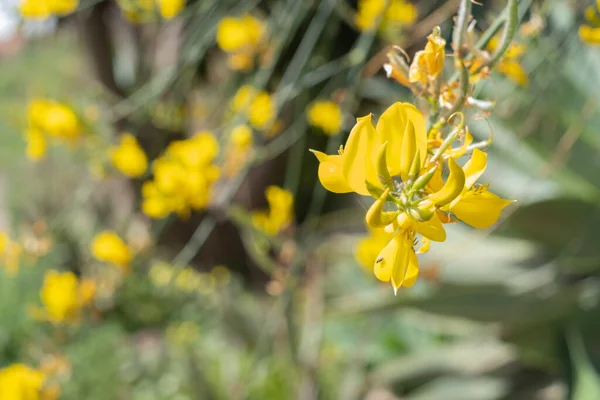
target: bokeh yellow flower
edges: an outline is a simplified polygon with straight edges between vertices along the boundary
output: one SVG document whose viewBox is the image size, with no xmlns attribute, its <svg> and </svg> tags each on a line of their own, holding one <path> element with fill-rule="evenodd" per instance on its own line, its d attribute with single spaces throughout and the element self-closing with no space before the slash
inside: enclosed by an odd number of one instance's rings
<svg viewBox="0 0 600 400">
<path fill-rule="evenodd" d="M 250 124 L 255 128 L 259 130 L 265 130 L 271 127 L 276 116 L 276 106 L 272 97 L 264 90 L 259 91 L 248 85 L 244 85 L 238 89 L 231 103 L 231 108 L 234 112 L 241 113 L 247 117 Z"/>
<path fill-rule="evenodd" d="M 238 18 L 236 17 L 225 17 L 219 23 L 217 30 L 216 40 L 218 45 L 224 52 L 228 53 L 228 62 L 231 68 L 237 70 L 246 71 L 250 69 L 254 66 L 254 59 L 259 51 L 261 51 L 265 36 L 266 30 L 262 21 L 250 15 L 244 15 Z"/>
<path fill-rule="evenodd" d="M 578 31 L 580 39 L 586 43 L 594 45 L 600 45 L 600 0 L 597 0 L 596 5 L 587 7 L 585 11 L 585 18 L 588 24 L 580 26 Z"/>
<path fill-rule="evenodd" d="M 525 45 L 514 43 L 512 43 L 509 47 L 503 59 L 497 64 L 496 69 L 499 72 L 503 74 L 516 83 L 522 86 L 527 86 L 529 82 L 528 75 L 526 71 L 521 64 L 520 59 L 526 50 Z M 489 42 L 487 46 L 488 51 L 492 53 L 497 49 L 500 43 L 500 39 L 497 37 L 493 37 Z"/>
<path fill-rule="evenodd" d="M 307 117 L 310 124 L 322 130 L 326 135 L 334 135 L 339 133 L 342 125 L 343 117 L 342 112 L 338 104 L 332 101 L 317 101 L 308 106 Z"/>
<path fill-rule="evenodd" d="M 24 0 L 19 6 L 19 11 L 22 17 L 26 19 L 44 19 L 53 15 L 62 16 L 69 14 L 76 10 L 79 4 L 79 0 Z"/>
<path fill-rule="evenodd" d="M 365 31 L 375 29 L 378 19 L 381 18 L 380 24 L 381 29 L 394 28 L 410 25 L 414 23 L 418 15 L 417 7 L 406 0 L 358 0 L 358 9 L 355 22 L 361 31 Z"/>
<path fill-rule="evenodd" d="M 289 226 L 293 220 L 294 214 L 294 205 L 293 194 L 289 191 L 273 185 L 270 185 L 265 191 L 265 195 L 269 207 L 268 210 L 254 211 L 251 214 L 254 225 L 269 235 L 274 235 Z"/>
<path fill-rule="evenodd" d="M 45 382 L 47 378 L 45 374 L 39 370 L 31 368 L 23 364 L 13 364 L 0 370 L 0 399 L 5 400 L 53 400 L 57 398 L 51 395 L 44 387 Z"/>
<path fill-rule="evenodd" d="M 79 321 L 82 309 L 91 303 L 95 295 L 95 286 L 92 281 L 88 280 L 81 281 L 71 272 L 61 272 L 50 270 L 46 272 L 43 285 L 40 291 L 40 298 L 44 307 L 40 314 L 42 319 L 46 319 L 54 324 L 69 323 L 75 323 Z"/>
<path fill-rule="evenodd" d="M 126 19 L 132 23 L 137 24 L 152 22 L 161 18 L 167 20 L 171 19 L 178 15 L 185 6 L 185 0 L 117 0 L 117 3 Z"/>
<path fill-rule="evenodd" d="M 238 125 L 232 129 L 227 150 L 223 172 L 226 177 L 232 177 L 236 175 L 245 164 L 252 152 L 253 141 L 253 133 L 251 128 L 247 125 Z"/>
<path fill-rule="evenodd" d="M 185 0 L 157 0 L 158 9 L 162 18 L 167 20 L 173 18 L 180 13 L 180 12 L 185 6 Z"/>
<path fill-rule="evenodd" d="M 142 188 L 142 211 L 151 218 L 162 219 L 173 212 L 184 218 L 190 215 L 191 210 L 202 210 L 208 205 L 212 194 L 212 185 L 220 177 L 220 169 L 213 163 L 219 152 L 219 145 L 211 132 L 201 132 L 190 139 L 172 142 L 167 148 L 164 154 L 154 161 L 152 168 L 154 175 L 153 180 L 146 181 Z"/>
<path fill-rule="evenodd" d="M 146 155 L 134 136 L 128 133 L 121 135 L 119 146 L 112 147 L 111 152 L 111 159 L 113 164 L 120 172 L 129 177 L 140 177 L 146 172 L 148 163 Z"/>
<path fill-rule="evenodd" d="M 109 263 L 124 269 L 128 268 L 133 256 L 130 249 L 120 237 L 114 231 L 103 231 L 94 237 L 91 244 L 91 251 L 94 257 L 101 261 Z"/>
<path fill-rule="evenodd" d="M 6 232 L 0 232 L 0 261 L 5 270 L 6 274 L 11 277 L 18 275 L 23 249 L 22 245 L 17 240 L 12 240 Z"/>
<path fill-rule="evenodd" d="M 74 143 L 80 136 L 82 130 L 80 121 L 76 113 L 68 106 L 52 100 L 44 99 L 33 99 L 28 106 L 28 126 L 24 132 L 24 137 L 27 143 L 26 153 L 29 159 L 36 161 L 42 158 L 46 153 L 48 141 L 53 140 L 70 144 Z"/>
</svg>

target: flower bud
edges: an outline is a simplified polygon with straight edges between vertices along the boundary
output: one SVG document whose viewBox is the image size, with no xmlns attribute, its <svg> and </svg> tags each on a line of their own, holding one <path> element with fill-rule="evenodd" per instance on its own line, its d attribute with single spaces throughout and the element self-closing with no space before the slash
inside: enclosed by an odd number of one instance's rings
<svg viewBox="0 0 600 400">
<path fill-rule="evenodd" d="M 369 209 L 366 214 L 366 222 L 368 226 L 376 228 L 385 226 L 391 221 L 384 221 L 382 217 L 384 205 L 385 205 L 386 199 L 389 193 L 389 189 L 386 189 L 380 197 L 373 203 Z"/>
<path fill-rule="evenodd" d="M 461 194 L 465 186 L 465 175 L 463 170 L 459 164 L 452 158 L 447 159 L 450 172 L 447 180 L 441 190 L 431 195 L 429 200 L 439 207 L 443 206 L 453 201 L 458 196 Z"/>
</svg>

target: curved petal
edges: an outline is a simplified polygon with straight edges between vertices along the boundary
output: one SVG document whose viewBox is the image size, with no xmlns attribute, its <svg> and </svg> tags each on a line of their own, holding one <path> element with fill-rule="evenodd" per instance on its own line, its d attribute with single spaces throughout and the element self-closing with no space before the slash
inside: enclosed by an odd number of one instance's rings
<svg viewBox="0 0 600 400">
<path fill-rule="evenodd" d="M 494 224 L 500 216 L 502 209 L 514 201 L 503 199 L 496 195 L 486 190 L 482 191 L 474 190 L 470 190 L 464 194 L 458 203 L 452 207 L 451 211 L 461 220 L 471 226 L 481 229 L 487 228 Z"/>
<path fill-rule="evenodd" d="M 358 119 L 348 138 L 342 159 L 342 173 L 351 189 L 357 193 L 363 195 L 369 195 L 366 183 L 367 180 L 375 186 L 380 186 L 374 168 L 374 158 L 373 153 L 378 149 L 374 146 L 377 144 L 376 132 L 371 123 L 371 115 Z"/>
<path fill-rule="evenodd" d="M 401 167 L 400 171 L 400 175 L 403 181 L 407 181 L 413 161 L 415 157 L 416 149 L 416 140 L 414 127 L 411 121 L 408 121 L 406 124 L 402 142 L 402 150 L 400 154 L 400 163 Z"/>
<path fill-rule="evenodd" d="M 465 182 L 465 175 L 463 170 L 453 158 L 449 158 L 448 160 L 449 172 L 450 170 L 447 180 L 442 189 L 430 196 L 430 201 L 434 203 L 439 207 L 443 206 L 451 202 L 461 194 L 464 188 Z"/>
<path fill-rule="evenodd" d="M 487 166 L 487 154 L 479 149 L 475 148 L 469 161 L 463 166 L 463 170 L 465 175 L 465 189 L 469 189 L 475 184 L 477 180 L 484 172 Z"/>
<path fill-rule="evenodd" d="M 416 231 L 423 236 L 431 240 L 439 242 L 444 242 L 446 239 L 446 232 L 438 216 L 434 213 L 431 219 L 427 221 L 417 223 L 416 227 Z"/>
<path fill-rule="evenodd" d="M 389 173 L 393 176 L 400 174 L 400 159 L 398 156 L 402 150 L 402 143 L 407 117 L 402 103 L 396 102 L 387 108 L 379 118 L 376 127 L 377 134 L 382 142 L 387 142 L 387 164 Z"/>
<path fill-rule="evenodd" d="M 408 288 L 412 286 L 416 281 L 418 277 L 419 272 L 419 268 L 418 259 L 413 249 L 409 252 L 408 263 L 404 279 L 402 286 Z"/>
<path fill-rule="evenodd" d="M 403 103 L 405 110 L 407 118 L 411 121 L 414 127 L 416 143 L 416 147 L 420 154 L 421 166 L 422 167 L 427 159 L 427 132 L 426 127 L 425 120 L 423 116 L 419 110 L 413 105 L 409 103 Z"/>
<path fill-rule="evenodd" d="M 318 173 L 319 178 L 324 188 L 334 193 L 347 193 L 352 192 L 352 190 L 345 179 L 342 173 L 342 161 L 341 156 L 331 156 L 337 158 L 332 160 L 332 159 L 320 163 Z"/>
<path fill-rule="evenodd" d="M 412 238 L 408 231 L 405 231 L 393 238 L 398 242 L 396 252 L 396 256 L 394 261 L 394 265 L 391 277 L 391 282 L 395 292 L 403 285 L 405 278 L 409 261 L 409 253 L 414 252 L 412 249 Z"/>
<path fill-rule="evenodd" d="M 400 243 L 398 239 L 399 235 L 395 235 L 389 242 L 379 253 L 376 259 L 374 264 L 373 271 L 376 277 L 381 281 L 385 282 L 389 282 L 391 278 L 394 267 L 399 246 Z"/>
</svg>

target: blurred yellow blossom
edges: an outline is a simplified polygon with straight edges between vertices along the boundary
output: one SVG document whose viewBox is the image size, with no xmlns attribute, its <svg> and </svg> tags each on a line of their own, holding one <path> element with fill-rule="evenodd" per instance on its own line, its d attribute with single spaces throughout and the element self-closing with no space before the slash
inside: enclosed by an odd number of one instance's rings
<svg viewBox="0 0 600 400">
<path fill-rule="evenodd" d="M 47 378 L 46 374 L 39 370 L 31 368 L 23 364 L 13 364 L 0 370 L 0 399 L 5 400 L 54 400 L 58 398 L 56 390 L 50 391 L 45 385 Z"/>
<path fill-rule="evenodd" d="M 271 127 L 276 116 L 276 109 L 275 104 L 271 96 L 265 91 L 258 91 L 250 85 L 245 85 L 239 88 L 231 103 L 232 110 L 237 113 L 241 113 L 248 118 L 248 120 L 253 127 L 259 130 L 265 130 Z"/>
<path fill-rule="evenodd" d="M 232 131 L 229 140 L 230 144 L 227 148 L 227 151 L 225 159 L 225 164 L 223 168 L 224 176 L 229 177 L 235 176 L 244 165 L 252 152 L 253 138 L 253 133 L 251 128 L 247 125 L 237 125 Z"/>
<path fill-rule="evenodd" d="M 5 269 L 7 275 L 13 277 L 17 275 L 19 268 L 23 251 L 22 245 L 17 241 L 11 239 L 9 235 L 5 232 L 0 232 L 0 259 Z"/>
<path fill-rule="evenodd" d="M 585 11 L 585 18 L 588 24 L 579 26 L 579 36 L 581 40 L 589 44 L 596 45 L 600 45 L 600 1 L 597 1 L 595 6 L 588 6 Z"/>
<path fill-rule="evenodd" d="M 307 113 L 308 120 L 311 125 L 320 128 L 326 135 L 334 135 L 340 132 L 343 118 L 342 112 L 338 104 L 332 101 L 317 101 L 309 105 Z"/>
<path fill-rule="evenodd" d="M 371 30 L 375 28 L 378 20 L 381 17 L 380 25 L 381 29 L 394 28 L 409 25 L 415 22 L 418 15 L 417 8 L 413 4 L 406 0 L 358 0 L 358 11 L 356 17 L 356 23 L 359 29 L 363 31 Z"/>
<path fill-rule="evenodd" d="M 118 0 L 117 3 L 121 9 L 126 19 L 133 23 L 139 24 L 142 23 L 152 22 L 160 18 L 159 16 L 166 20 L 171 19 L 178 15 L 185 6 L 185 0 L 156 0 L 156 2 L 152 0 Z"/>
<path fill-rule="evenodd" d="M 26 19 L 30 18 L 33 19 L 44 19 L 53 15 L 62 16 L 72 13 L 79 5 L 79 0 L 24 0 L 19 6 L 19 10 L 22 17 Z"/>
<path fill-rule="evenodd" d="M 25 130 L 24 137 L 27 143 L 27 147 L 26 151 L 28 158 L 34 161 L 41 159 L 46 154 L 47 144 L 49 139 L 72 144 L 78 139 L 81 133 L 81 124 L 78 117 L 72 109 L 68 106 L 51 100 L 43 99 L 34 99 L 29 103 L 28 110 L 28 126 Z"/>
<path fill-rule="evenodd" d="M 173 267 L 169 264 L 164 262 L 160 262 L 152 265 L 149 272 L 149 276 L 151 281 L 155 286 L 159 287 L 163 287 L 169 285 L 174 275 L 174 271 Z"/>
<path fill-rule="evenodd" d="M 43 285 L 40 291 L 40 297 L 44 308 L 38 314 L 40 319 L 46 319 L 54 324 L 67 323 L 75 323 L 79 321 L 82 309 L 91 303 L 95 295 L 95 286 L 92 281 L 86 280 L 81 281 L 71 272 L 61 272 L 50 270 L 46 272 Z"/>
<path fill-rule="evenodd" d="M 132 254 L 130 249 L 116 233 L 112 231 L 103 231 L 94 237 L 91 244 L 91 251 L 94 257 L 101 261 L 103 261 L 114 265 L 126 270 L 128 267 L 132 259 Z"/>
<path fill-rule="evenodd" d="M 211 132 L 201 132 L 189 139 L 172 142 L 167 148 L 164 154 L 154 161 L 152 167 L 154 175 L 153 180 L 146 181 L 142 188 L 142 195 L 143 199 L 142 208 L 145 214 L 152 218 L 163 218 L 171 213 L 175 213 L 184 218 L 189 216 L 191 210 L 203 210 L 210 201 L 212 185 L 220 176 L 220 169 L 213 163 L 219 152 L 219 145 Z"/>
<path fill-rule="evenodd" d="M 219 47 L 228 54 L 228 63 L 232 69 L 246 71 L 250 69 L 254 66 L 254 59 L 261 48 L 263 44 L 266 31 L 264 24 L 262 21 L 250 15 L 244 15 L 238 18 L 234 17 L 225 17 L 219 23 L 217 30 L 216 40 Z"/>
<path fill-rule="evenodd" d="M 391 283 L 395 292 L 401 287 L 411 287 L 417 279 L 419 270 L 417 254 L 428 251 L 431 241 L 444 242 L 447 235 L 442 223 L 453 223 L 452 213 L 471 226 L 484 229 L 496 222 L 502 209 L 512 202 L 501 198 L 487 191 L 487 186 L 474 186 L 487 167 L 485 153 L 475 147 L 469 159 L 462 168 L 456 160 L 467 152 L 467 143 L 472 139 L 461 121 L 446 140 L 436 136 L 429 140 L 423 115 L 416 107 L 407 103 L 395 103 L 382 114 L 374 128 L 370 115 L 358 119 L 348 138 L 346 145 L 341 147 L 337 155 L 327 155 L 317 151 L 313 151 L 319 161 L 319 179 L 325 188 L 336 193 L 355 192 L 362 195 L 370 195 L 376 199 L 366 213 L 365 220 L 373 235 L 357 245 L 356 257 L 363 266 L 371 263 L 374 274 L 379 280 Z M 447 168 L 449 172 L 444 181 L 441 171 Z M 457 140 L 464 142 L 455 148 L 452 143 Z M 422 243 L 419 249 L 414 250 L 420 238 Z"/>
<path fill-rule="evenodd" d="M 174 281 L 175 286 L 182 291 L 189 293 L 197 290 L 201 287 L 202 281 L 200 274 L 195 270 L 189 267 L 181 270 L 177 275 Z"/>
<path fill-rule="evenodd" d="M 256 227 L 270 235 L 274 235 L 286 228 L 291 224 L 294 216 L 294 205 L 293 196 L 291 192 L 276 186 L 270 185 L 265 191 L 265 195 L 269 207 L 268 210 L 252 211 L 252 220 Z"/>
<path fill-rule="evenodd" d="M 225 286 L 230 282 L 231 278 L 231 273 L 227 267 L 223 265 L 218 265 L 213 268 L 210 273 L 213 278 L 214 278 L 217 285 L 221 286 Z"/>
<path fill-rule="evenodd" d="M 499 72 L 503 74 L 516 83 L 522 86 L 527 86 L 529 82 L 527 73 L 521 64 L 520 59 L 526 50 L 525 45 L 512 43 L 509 47 L 503 59 L 497 64 L 496 69 Z M 487 50 L 492 54 L 497 49 L 500 43 L 500 39 L 496 35 L 496 37 L 491 38 L 487 46 Z M 480 64 L 476 61 L 472 66 L 477 66 Z"/>
<path fill-rule="evenodd" d="M 111 152 L 111 161 L 120 172 L 129 177 L 140 177 L 146 172 L 148 160 L 145 153 L 134 136 L 128 133 L 121 135 L 119 146 L 112 147 Z"/>
</svg>

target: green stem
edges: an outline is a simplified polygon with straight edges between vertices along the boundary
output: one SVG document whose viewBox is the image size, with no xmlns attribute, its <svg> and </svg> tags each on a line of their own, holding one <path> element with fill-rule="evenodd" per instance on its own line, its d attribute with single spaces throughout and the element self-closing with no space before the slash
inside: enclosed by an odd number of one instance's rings
<svg viewBox="0 0 600 400">
<path fill-rule="evenodd" d="M 461 0 L 458 12 L 456 25 L 453 34 L 453 46 L 457 59 L 463 59 L 463 41 L 465 37 L 466 31 L 469 21 L 471 15 L 471 11 L 472 5 L 471 0 Z"/>
</svg>

